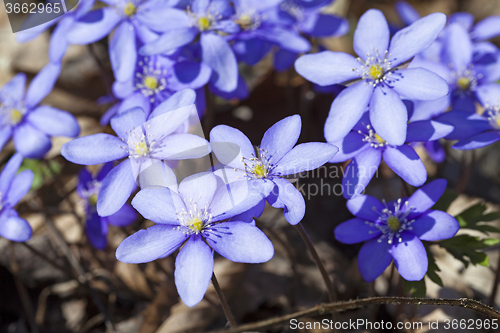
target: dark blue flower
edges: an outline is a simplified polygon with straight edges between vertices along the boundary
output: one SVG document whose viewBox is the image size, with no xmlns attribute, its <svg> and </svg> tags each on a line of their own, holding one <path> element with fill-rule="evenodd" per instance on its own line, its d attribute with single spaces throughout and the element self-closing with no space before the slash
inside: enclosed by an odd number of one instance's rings
<svg viewBox="0 0 500 333">
<path fill-rule="evenodd" d="M 38 106 L 38 103 L 50 93 L 60 72 L 61 65 L 49 63 L 32 80 L 26 92 L 26 75 L 22 73 L 18 74 L 0 89 L 0 149 L 4 146 L 9 139 L 13 137 L 15 149 L 25 157 L 34 158 L 41 158 L 51 149 L 51 142 L 50 137 L 57 136 L 76 137 L 79 133 L 80 129 L 76 120 L 71 114 L 47 105 Z"/>
<path fill-rule="evenodd" d="M 417 142 L 432 142 L 444 137 L 452 132 L 454 127 L 446 123 L 430 120 L 413 121 L 409 123 L 406 139 L 407 144 L 399 145 L 392 145 L 381 138 L 371 125 L 368 113 L 365 113 L 353 130 L 342 139 L 331 143 L 339 148 L 339 153 L 329 161 L 333 163 L 351 160 L 346 168 L 342 182 L 344 197 L 348 199 L 363 193 L 366 187 L 376 173 L 381 162 L 382 158 L 389 167 L 406 182 L 413 186 L 420 186 L 424 184 L 427 178 L 427 172 L 424 164 L 410 143 Z"/>
<path fill-rule="evenodd" d="M 452 110 L 443 114 L 436 118 L 437 121 L 451 124 L 455 127 L 454 131 L 445 137 L 446 139 L 453 140 L 459 140 L 452 147 L 456 149 L 466 150 L 480 148 L 488 145 L 500 140 L 500 85 L 492 85 L 484 89 L 479 93 L 479 100 L 485 109 L 482 114 L 473 113 L 461 110 Z"/>
<path fill-rule="evenodd" d="M 401 97 L 412 100 L 435 100 L 448 94 L 448 87 L 445 81 L 436 74 L 421 68 L 401 69 L 397 67 L 408 61 L 431 44 L 445 25 L 446 17 L 443 13 L 434 13 L 397 32 L 389 43 L 389 28 L 384 16 L 379 10 L 371 9 L 361 16 L 354 34 L 354 50 L 359 55 L 357 59 L 347 53 L 327 51 L 302 56 L 294 63 L 297 72 L 309 80 L 320 85 L 329 85 L 362 79 L 341 92 L 333 102 L 325 126 L 325 138 L 332 143 L 344 137 L 355 125 L 369 106 L 371 123 L 378 134 L 389 143 L 395 145 L 402 145 L 405 141 L 407 125 L 407 112 Z"/>
<path fill-rule="evenodd" d="M 99 216 L 97 212 L 96 206 L 101 186 L 104 179 L 113 167 L 113 162 L 108 162 L 102 166 L 101 170 L 94 176 L 86 169 L 82 169 L 79 175 L 79 182 L 77 186 L 77 192 L 81 198 L 85 200 L 86 220 L 85 230 L 90 243 L 96 248 L 103 251 L 107 245 L 108 226 L 111 225 L 119 227 L 124 227 L 129 225 L 137 219 L 137 212 L 128 204 L 123 205 L 117 212 L 109 216 L 103 217 Z"/>
<path fill-rule="evenodd" d="M 282 50 L 297 54 L 303 53 L 309 51 L 311 46 L 307 39 L 301 36 L 293 26 L 296 20 L 288 14 L 283 13 L 280 8 L 284 0 L 271 0 L 267 1 L 251 0 L 234 0 L 235 13 L 232 20 L 237 23 L 241 29 L 238 33 L 228 36 L 233 43 L 232 46 L 239 59 L 251 65 L 255 64 L 259 61 L 270 51 L 272 46 L 276 45 Z M 314 26 L 314 17 L 311 17 L 312 26 Z"/>
<path fill-rule="evenodd" d="M 280 9 L 279 18 L 283 20 L 285 25 L 288 25 L 299 33 L 305 34 L 306 36 L 322 38 L 323 37 L 338 37 L 347 33 L 349 29 L 349 25 L 346 19 L 334 15 L 321 13 L 324 7 L 332 2 L 332 0 L 284 0 L 279 7 Z M 285 70 L 292 66 L 299 53 L 284 49 L 280 49 L 275 53 L 274 60 L 274 66 L 276 70 L 281 71 Z"/>
<path fill-rule="evenodd" d="M 6 165 L 0 173 L 0 236 L 13 241 L 22 242 L 28 240 L 32 234 L 32 230 L 29 224 L 26 220 L 19 217 L 14 207 L 29 191 L 33 181 L 34 175 L 31 170 L 26 170 L 16 174 L 22 162 L 23 158 L 21 154 L 17 153 L 8 161 Z"/>
<path fill-rule="evenodd" d="M 356 217 L 337 226 L 335 230 L 336 239 L 344 243 L 350 244 L 365 242 L 361 248 L 358 258 L 358 267 L 363 278 L 370 283 L 380 276 L 393 260 L 398 271 L 405 280 L 412 281 L 418 281 L 424 278 L 428 268 L 428 261 L 425 248 L 421 241 L 436 241 L 451 238 L 456 234 L 459 228 L 458 221 L 450 215 L 444 212 L 430 209 L 442 195 L 446 187 L 446 180 L 438 179 L 419 189 L 408 198 L 399 199 L 389 203 L 381 202 L 375 198 L 367 195 L 362 195 L 347 202 L 347 208 Z"/>
<path fill-rule="evenodd" d="M 166 257 L 181 247 L 175 262 L 175 282 L 179 295 L 186 305 L 193 306 L 201 301 L 210 283 L 214 265 L 214 250 L 224 257 L 234 262 L 261 263 L 270 260 L 274 254 L 274 249 L 272 244 L 262 231 L 253 224 L 239 220 L 224 221 L 257 205 L 262 199 L 262 194 L 250 190 L 245 182 L 234 183 L 218 188 L 217 179 L 212 173 L 200 173 L 185 178 L 180 184 L 165 188 L 144 188 L 134 197 L 132 204 L 144 217 L 158 223 L 146 230 L 141 230 L 123 241 L 116 251 L 117 260 L 127 263 L 143 263 Z"/>
</svg>

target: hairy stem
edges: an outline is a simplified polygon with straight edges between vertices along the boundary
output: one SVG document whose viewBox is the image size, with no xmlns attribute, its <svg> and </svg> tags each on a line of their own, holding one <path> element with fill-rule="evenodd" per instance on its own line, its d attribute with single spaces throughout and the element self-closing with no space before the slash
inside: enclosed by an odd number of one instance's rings
<svg viewBox="0 0 500 333">
<path fill-rule="evenodd" d="M 218 297 L 222 307 L 224 313 L 231 327 L 232 328 L 238 327 L 237 326 L 237 324 L 231 311 L 228 304 L 226 299 L 222 291 L 215 275 L 215 273 L 213 273 L 212 278 L 212 282 L 216 291 Z"/>
</svg>

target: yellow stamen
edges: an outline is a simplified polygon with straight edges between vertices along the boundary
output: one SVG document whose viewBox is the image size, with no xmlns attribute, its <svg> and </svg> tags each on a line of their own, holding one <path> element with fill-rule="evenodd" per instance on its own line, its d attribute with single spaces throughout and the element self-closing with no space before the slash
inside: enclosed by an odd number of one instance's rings
<svg viewBox="0 0 500 333">
<path fill-rule="evenodd" d="M 158 87 L 158 81 L 156 77 L 150 76 L 146 76 L 145 78 L 144 76 L 143 82 L 144 86 L 151 90 L 156 90 Z"/>
<path fill-rule="evenodd" d="M 11 120 L 11 123 L 14 125 L 18 124 L 21 120 L 22 120 L 23 116 L 22 112 L 16 109 L 12 109 L 11 112 L 10 116 Z"/>
<path fill-rule="evenodd" d="M 149 152 L 149 148 L 146 143 L 145 141 L 141 141 L 135 144 L 135 150 L 137 154 L 137 155 L 142 156 L 146 156 Z"/>
<path fill-rule="evenodd" d="M 377 65 L 372 65 L 369 70 L 369 73 L 372 78 L 376 80 L 379 79 L 381 79 L 383 76 L 384 72 L 381 66 Z"/>
<path fill-rule="evenodd" d="M 132 16 L 136 13 L 137 9 L 136 7 L 132 2 L 128 2 L 125 6 L 124 8 L 124 12 L 128 17 Z"/>
<path fill-rule="evenodd" d="M 235 20 L 235 24 L 236 22 L 242 29 L 247 30 L 251 28 L 253 24 L 253 21 L 251 16 L 247 14 L 242 14 L 244 15 L 239 16 L 237 20 Z"/>
<path fill-rule="evenodd" d="M 259 178 L 265 178 L 267 175 L 266 171 L 262 163 L 257 164 L 259 165 L 254 166 L 253 171 L 254 174 Z"/>
<path fill-rule="evenodd" d="M 384 144 L 387 142 L 382 138 L 378 135 L 379 134 L 374 133 L 375 138 L 379 144 Z"/>
<path fill-rule="evenodd" d="M 95 206 L 96 206 L 97 202 L 98 196 L 97 194 L 91 194 L 93 195 L 89 196 L 88 201 L 90 205 Z"/>
<path fill-rule="evenodd" d="M 190 229 L 196 233 L 200 232 L 203 228 L 203 223 L 199 218 L 195 218 L 191 220 L 190 219 L 188 226 Z"/>
<path fill-rule="evenodd" d="M 207 17 L 200 17 L 197 22 L 197 24 L 198 28 L 202 31 L 208 30 L 210 28 L 211 22 L 209 18 Z"/>
<path fill-rule="evenodd" d="M 398 231 L 400 228 L 400 223 L 399 219 L 395 216 L 391 216 L 387 219 L 387 223 L 391 230 L 396 231 Z"/>
<path fill-rule="evenodd" d="M 468 78 L 464 77 L 460 77 L 457 82 L 457 86 L 458 85 L 460 89 L 464 90 L 468 90 L 471 84 L 471 80 Z"/>
</svg>

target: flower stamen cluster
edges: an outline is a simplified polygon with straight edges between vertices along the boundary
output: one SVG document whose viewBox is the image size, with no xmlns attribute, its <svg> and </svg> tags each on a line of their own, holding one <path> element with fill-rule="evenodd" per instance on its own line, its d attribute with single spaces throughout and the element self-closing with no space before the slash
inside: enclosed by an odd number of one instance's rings
<svg viewBox="0 0 500 333">
<path fill-rule="evenodd" d="M 126 16 L 131 17 L 135 15 L 137 11 L 137 8 L 135 4 L 131 2 L 129 2 L 124 6 L 123 11 L 124 12 Z"/>
<path fill-rule="evenodd" d="M 376 87 L 380 83 L 382 83 L 387 80 L 389 76 L 393 73 L 391 66 L 391 61 L 387 59 L 390 55 L 387 50 L 384 53 L 383 59 L 379 54 L 378 49 L 374 49 L 374 55 L 367 53 L 366 56 L 366 61 L 363 61 L 359 56 L 356 60 L 362 64 L 361 68 L 352 68 L 353 71 L 357 72 L 358 76 L 367 81 L 371 86 Z"/>
<path fill-rule="evenodd" d="M 24 115 L 23 112 L 17 109 L 11 109 L 10 119 L 12 124 L 15 125 L 16 125 L 22 121 Z"/>
<path fill-rule="evenodd" d="M 197 202 L 191 198 L 188 203 L 184 198 L 185 207 L 189 207 L 189 211 L 184 207 L 181 212 L 177 211 L 176 213 L 178 217 L 175 219 L 180 222 L 181 226 L 174 228 L 188 235 L 195 234 L 197 235 L 201 233 L 202 234 L 208 231 L 211 231 L 210 227 L 211 225 L 212 216 L 208 205 L 202 208 L 199 207 Z"/>
<path fill-rule="evenodd" d="M 470 64 L 466 69 L 462 70 L 452 70 L 451 74 L 454 81 L 459 89 L 459 94 L 461 94 L 475 90 L 478 84 L 478 80 L 482 78 L 482 73 L 476 73 L 472 64 Z"/>
<path fill-rule="evenodd" d="M 96 179 L 92 179 L 94 180 L 87 182 L 86 187 L 86 188 L 81 189 L 81 195 L 83 199 L 87 199 L 83 202 L 83 204 L 86 208 L 89 207 L 94 207 L 98 204 L 97 203 L 98 196 L 102 183 Z"/>
<path fill-rule="evenodd" d="M 155 145 L 155 141 L 153 139 L 152 135 L 149 134 L 145 135 L 143 130 L 137 132 L 137 129 L 132 129 L 134 130 L 129 131 L 127 143 L 127 147 L 120 147 L 126 150 L 129 154 L 129 158 L 134 158 L 136 159 L 149 156 L 151 153 Z"/>
<path fill-rule="evenodd" d="M 0 125 L 3 126 L 5 125 L 14 126 L 18 125 L 23 119 L 26 112 L 26 110 L 22 105 L 20 106 L 15 106 L 13 107 L 5 105 L 0 104 L 0 112 L 2 120 Z"/>
<path fill-rule="evenodd" d="M 401 233 L 406 230 L 412 230 L 411 224 L 416 220 L 408 220 L 407 217 L 414 208 L 409 206 L 409 202 L 405 200 L 404 207 L 402 207 L 402 200 L 398 199 L 394 204 L 394 209 L 390 210 L 387 206 L 385 201 L 383 201 L 385 208 L 381 212 L 377 212 L 375 207 L 372 209 L 380 215 L 379 219 L 375 222 L 366 221 L 365 223 L 370 226 L 378 228 L 383 233 L 377 241 L 382 242 L 385 238 L 391 245 L 395 239 L 399 242 L 402 242 Z"/>
<path fill-rule="evenodd" d="M 269 152 L 260 147 L 256 147 L 256 152 L 257 156 L 251 152 L 251 158 L 242 157 L 241 160 L 244 164 L 247 179 L 262 179 L 267 178 L 270 173 L 275 166 L 269 162 L 271 156 L 268 156 Z"/>
<path fill-rule="evenodd" d="M 187 8 L 187 13 L 190 17 L 192 22 L 192 26 L 196 26 L 199 30 L 203 32 L 204 31 L 212 30 L 214 24 L 217 20 L 221 18 L 221 15 L 217 13 L 212 13 L 207 10 L 207 12 L 203 15 L 198 15 L 192 11 L 190 7 Z"/>
<path fill-rule="evenodd" d="M 387 145 L 387 142 L 376 133 L 375 132 L 371 126 L 372 125 L 366 125 L 367 131 L 368 129 L 368 134 L 365 133 L 360 130 L 359 129 L 358 133 L 365 136 L 362 140 L 365 142 L 369 142 L 372 148 L 379 148 L 383 147 Z"/>
<path fill-rule="evenodd" d="M 486 105 L 485 107 L 486 109 L 484 114 L 493 128 L 497 130 L 500 130 L 500 104 L 495 104 L 497 105 Z"/>
<path fill-rule="evenodd" d="M 235 19 L 234 20 L 235 23 L 239 25 L 241 29 L 246 30 L 254 30 L 258 28 L 261 24 L 262 20 L 260 16 L 255 13 L 244 13 L 237 15 Z"/>
<path fill-rule="evenodd" d="M 162 91 L 166 88 L 167 84 L 165 77 L 167 73 L 167 69 L 163 69 L 153 68 L 155 67 L 153 63 L 149 61 L 147 57 L 145 59 L 146 64 L 142 61 L 139 61 L 137 65 L 142 66 L 142 73 L 137 71 L 136 76 L 136 89 L 140 90 L 143 95 L 147 97 L 153 96 L 149 99 L 152 104 L 155 100 L 154 95 L 155 95 Z"/>
</svg>

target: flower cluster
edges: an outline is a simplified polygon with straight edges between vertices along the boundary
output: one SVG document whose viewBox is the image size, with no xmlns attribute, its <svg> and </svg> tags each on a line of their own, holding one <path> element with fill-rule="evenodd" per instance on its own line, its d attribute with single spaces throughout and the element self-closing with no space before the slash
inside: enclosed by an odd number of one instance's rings
<svg viewBox="0 0 500 333">
<path fill-rule="evenodd" d="M 441 178 L 427 184 L 427 170 L 415 147 L 421 144 L 435 161 L 444 161 L 443 139 L 455 140 L 454 149 L 476 149 L 500 140 L 500 50 L 487 40 L 500 34 L 499 17 L 488 18 L 474 25 L 472 16 L 460 12 L 449 17 L 439 12 L 422 17 L 406 2 L 398 2 L 397 9 L 406 27 L 392 29 L 381 11 L 372 8 L 361 16 L 353 33 L 354 55 L 328 50 L 312 54 L 310 38 L 345 35 L 350 29 L 345 19 L 322 11 L 332 0 L 140 0 L 102 0 L 104 5 L 95 6 L 94 0 L 82 0 L 74 10 L 50 22 L 19 33 L 18 41 L 27 41 L 54 25 L 49 48 L 49 63 L 31 81 L 25 93 L 27 76 L 20 72 L 0 90 L 0 148 L 12 138 L 16 152 L 0 173 L 0 235 L 15 242 L 30 239 L 31 227 L 13 208 L 30 189 L 34 175 L 28 170 L 15 175 L 24 158 L 42 159 L 51 148 L 51 136 L 77 137 L 81 129 L 72 114 L 47 105 L 39 105 L 54 87 L 62 67 L 62 60 L 70 44 L 90 44 L 109 36 L 109 58 L 114 78 L 107 100 L 113 103 L 101 118 L 102 132 L 73 139 L 62 146 L 61 155 L 72 163 L 88 166 L 104 164 L 95 176 L 86 169 L 80 171 L 77 192 L 85 204 L 87 238 L 97 250 L 107 248 L 108 226 L 127 227 L 137 219 L 136 211 L 156 224 L 129 236 L 116 249 L 116 259 L 126 263 L 145 263 L 177 253 L 175 263 L 175 283 L 183 303 L 192 307 L 202 300 L 213 276 L 214 252 L 234 262 L 263 263 L 274 257 L 273 244 L 255 224 L 266 204 L 283 210 L 286 221 L 295 226 L 305 217 L 306 201 L 295 185 L 300 176 L 327 163 L 345 162 L 350 169 L 342 181 L 348 209 L 355 217 L 335 227 L 335 239 L 348 244 L 364 242 L 357 261 L 364 280 L 374 281 L 393 261 L 404 280 L 421 281 L 429 268 L 424 242 L 452 238 L 460 228 L 456 219 L 444 212 L 431 209 L 447 187 Z M 256 64 L 272 51 L 276 71 L 290 70 L 293 64 L 297 73 L 320 87 L 337 91 L 324 126 L 325 142 L 298 143 L 303 123 L 299 115 L 288 116 L 268 128 L 257 147 L 239 129 L 219 124 L 204 136 L 192 133 L 206 112 L 205 94 L 210 93 L 226 99 L 244 99 L 250 94 L 238 66 Z M 405 183 L 421 188 L 403 198 L 386 203 L 363 193 L 383 161 Z M 212 155 L 213 168 L 182 178 L 173 171 L 180 162 Z"/>
</svg>

